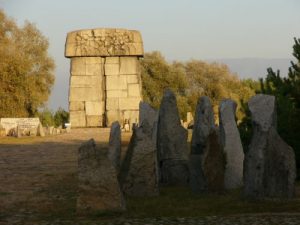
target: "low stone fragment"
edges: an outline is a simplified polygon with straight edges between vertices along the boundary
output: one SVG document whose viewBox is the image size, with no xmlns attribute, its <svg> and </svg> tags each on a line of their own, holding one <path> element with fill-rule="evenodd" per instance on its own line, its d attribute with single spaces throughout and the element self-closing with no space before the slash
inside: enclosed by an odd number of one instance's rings
<svg viewBox="0 0 300 225">
<path fill-rule="evenodd" d="M 77 214 L 83 214 L 98 213 L 102 211 L 117 211 L 125 209 L 125 203 L 119 184 L 117 177 L 117 172 L 111 161 L 107 159 L 106 152 L 101 149 L 97 149 L 93 138 L 87 142 L 83 143 L 79 149 L 78 162 L 78 187 L 77 210 Z"/>
<path fill-rule="evenodd" d="M 175 95 L 169 90 L 166 90 L 163 97 L 160 107 L 159 114 L 158 130 L 157 135 L 158 157 L 159 169 L 160 183 L 167 185 L 187 185 L 189 180 L 188 158 L 187 143 L 187 130 L 182 127 L 180 121 Z"/>
<path fill-rule="evenodd" d="M 243 184 L 243 168 L 244 154 L 239 132 L 237 126 L 235 118 L 236 106 L 237 106 L 235 102 L 229 99 L 224 99 L 220 104 L 219 108 L 220 130 L 220 138 L 222 147 L 225 154 L 226 159 L 225 173 L 224 184 L 226 189 L 233 189 L 241 187 Z"/>
<path fill-rule="evenodd" d="M 116 121 L 112 123 L 110 132 L 109 143 L 108 153 L 108 157 L 117 170 L 121 169 L 120 168 L 120 164 L 121 148 L 121 132 L 120 125 L 118 121 Z"/>
<path fill-rule="evenodd" d="M 251 98 L 248 104 L 252 116 L 253 132 L 253 136 L 248 150 L 245 157 L 244 188 L 244 197 L 251 199 L 278 198 L 290 198 L 294 197 L 295 193 L 296 165 L 294 150 L 284 142 L 277 132 L 276 128 L 277 124 L 275 98 L 274 96 L 260 94 Z"/>
</svg>

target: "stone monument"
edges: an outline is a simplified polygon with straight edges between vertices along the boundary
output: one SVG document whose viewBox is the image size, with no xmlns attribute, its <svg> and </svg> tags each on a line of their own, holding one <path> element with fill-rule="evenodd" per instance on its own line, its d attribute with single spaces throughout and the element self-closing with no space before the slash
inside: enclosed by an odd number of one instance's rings
<svg viewBox="0 0 300 225">
<path fill-rule="evenodd" d="M 65 48 L 65 57 L 71 58 L 69 98 L 70 123 L 72 127 L 96 127 L 111 126 L 112 122 L 119 121 L 122 126 L 126 119 L 130 124 L 138 122 L 139 115 L 139 103 L 141 100 L 141 80 L 139 58 L 143 56 L 143 44 L 141 35 L 138 31 L 122 29 L 101 29 L 92 29 L 75 31 L 68 33 Z"/>
<path fill-rule="evenodd" d="M 291 198 L 295 196 L 296 163 L 294 150 L 280 137 L 277 131 L 277 118 L 275 97 L 270 95 L 258 94 L 250 99 L 248 103 L 251 114 L 253 129 L 253 134 L 249 149 L 246 154 L 244 164 L 245 168 L 244 173 L 244 188 L 243 193 L 245 198 L 252 199 L 277 198 Z"/>
</svg>

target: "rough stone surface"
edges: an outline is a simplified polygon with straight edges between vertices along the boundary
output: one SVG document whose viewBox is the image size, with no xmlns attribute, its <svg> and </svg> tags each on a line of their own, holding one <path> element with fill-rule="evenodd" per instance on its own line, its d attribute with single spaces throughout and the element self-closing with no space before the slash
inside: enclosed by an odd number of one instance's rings
<svg viewBox="0 0 300 225">
<path fill-rule="evenodd" d="M 224 168 L 225 164 L 224 157 L 220 144 L 217 130 L 215 126 L 213 109 L 208 97 L 204 96 L 199 99 L 196 109 L 195 118 L 191 143 L 191 147 L 190 166 L 191 170 L 190 183 L 191 189 L 195 192 L 202 192 L 206 188 L 210 191 L 222 191 L 224 187 Z"/>
<path fill-rule="evenodd" d="M 189 183 L 191 190 L 195 193 L 199 193 L 206 192 L 207 190 L 207 181 L 204 174 L 202 166 L 202 156 L 199 154 L 191 154 L 189 158 L 189 164 L 190 178 Z"/>
<path fill-rule="evenodd" d="M 118 29 L 107 29 L 99 28 L 97 29 L 92 29 L 75 31 L 68 33 L 66 42 L 65 57 L 88 56 L 130 56 L 128 55 L 137 56 L 143 56 L 143 45 L 141 36 L 139 32 L 134 30 Z"/>
<path fill-rule="evenodd" d="M 157 134 L 158 116 L 158 111 L 151 107 L 148 103 L 144 102 L 140 102 L 139 107 L 139 124 L 142 125 L 144 121 L 147 121 L 148 125 L 149 123 L 150 131 L 147 132 L 150 133 L 151 133 L 151 137 L 156 147 L 157 139 Z"/>
<path fill-rule="evenodd" d="M 220 135 L 221 145 L 225 154 L 225 162 L 226 160 L 225 173 L 224 184 L 226 189 L 233 189 L 241 187 L 243 184 L 243 168 L 244 154 L 239 132 L 237 126 L 235 118 L 236 106 L 237 106 L 235 102 L 229 99 L 226 99 L 221 101 L 219 108 L 220 131 Z"/>
<path fill-rule="evenodd" d="M 175 96 L 170 90 L 166 90 L 163 97 L 160 107 L 159 113 L 158 132 L 157 138 L 158 154 L 158 158 L 160 179 L 160 183 L 169 185 L 173 184 L 178 185 L 188 185 L 189 175 L 188 163 L 187 136 L 188 134 L 186 129 L 184 129 L 181 125 Z"/>
<path fill-rule="evenodd" d="M 102 149 L 97 149 L 93 138 L 87 142 L 83 143 L 79 149 L 78 162 L 78 187 L 77 210 L 77 214 L 86 214 L 105 211 L 125 210 L 125 203 L 119 185 L 117 177 L 117 172 L 115 168 L 105 154 Z"/>
<path fill-rule="evenodd" d="M 150 127 L 146 120 L 142 125 L 142 126 L 133 128 L 133 134 L 131 138 L 125 158 L 122 165 L 120 177 L 120 181 L 122 186 L 123 191 L 128 195 L 133 196 L 154 196 L 159 194 L 158 186 L 157 165 L 157 154 L 156 147 L 153 142 L 151 138 L 151 133 L 149 133 Z"/>
<path fill-rule="evenodd" d="M 121 132 L 120 125 L 118 121 L 116 121 L 112 123 L 111 128 L 109 140 L 108 157 L 117 170 L 118 172 L 120 168 L 121 144 Z"/>
<path fill-rule="evenodd" d="M 244 197 L 253 199 L 268 198 L 290 198 L 294 196 L 295 192 L 296 169 L 295 156 L 293 149 L 284 142 L 276 131 L 276 114 L 275 97 L 273 96 L 260 94 L 251 98 L 248 104 L 252 116 L 253 132 L 253 137 L 245 158 Z"/>
<path fill-rule="evenodd" d="M 212 106 L 208 97 L 204 96 L 199 99 L 196 107 L 195 118 L 191 143 L 191 154 L 202 154 L 206 151 L 207 141 L 209 135 L 214 128 L 215 126 L 214 119 L 214 115 L 213 111 Z"/>
</svg>

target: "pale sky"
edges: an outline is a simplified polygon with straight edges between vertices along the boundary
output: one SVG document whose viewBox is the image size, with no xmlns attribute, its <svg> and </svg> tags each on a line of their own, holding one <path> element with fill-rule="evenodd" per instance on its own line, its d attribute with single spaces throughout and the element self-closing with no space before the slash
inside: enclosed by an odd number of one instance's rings
<svg viewBox="0 0 300 225">
<path fill-rule="evenodd" d="M 293 37 L 300 37 L 300 0 L 294 0 L 180 0 L 153 0 L 149 1 L 143 0 L 85 0 L 81 1 L 77 0 L 0 0 L 0 6 L 8 16 L 15 18 L 21 26 L 25 20 L 35 23 L 36 25 L 49 40 L 50 44 L 49 53 L 54 58 L 56 65 L 56 82 L 49 103 L 50 108 L 55 109 L 60 106 L 68 110 L 68 95 L 69 59 L 64 58 L 64 45 L 67 32 L 80 29 L 98 28 L 122 28 L 139 30 L 143 38 L 145 52 L 159 50 L 168 60 L 209 59 L 254 57 L 255 58 L 291 58 Z"/>
</svg>

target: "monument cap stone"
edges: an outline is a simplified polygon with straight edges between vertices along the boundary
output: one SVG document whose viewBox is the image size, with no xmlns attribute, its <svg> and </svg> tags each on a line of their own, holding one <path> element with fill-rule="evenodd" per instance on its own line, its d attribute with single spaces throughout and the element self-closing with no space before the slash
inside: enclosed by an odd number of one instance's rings
<svg viewBox="0 0 300 225">
<path fill-rule="evenodd" d="M 142 38 L 140 32 L 135 30 L 120 29 L 104 28 L 97 28 L 95 29 L 87 29 L 69 32 L 67 36 L 65 50 L 65 57 L 88 57 L 111 56 L 143 56 L 144 52 Z"/>
</svg>

